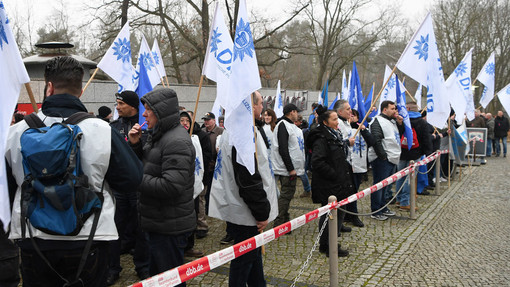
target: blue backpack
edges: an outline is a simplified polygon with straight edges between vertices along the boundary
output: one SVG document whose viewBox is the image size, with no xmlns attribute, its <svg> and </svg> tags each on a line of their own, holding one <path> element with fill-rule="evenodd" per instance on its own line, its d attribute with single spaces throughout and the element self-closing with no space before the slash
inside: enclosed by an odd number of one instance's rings
<svg viewBox="0 0 510 287">
<path fill-rule="evenodd" d="M 80 160 L 80 141 L 83 134 L 80 128 L 77 124 L 81 121 L 92 116 L 84 112 L 80 112 L 73 115 L 65 121 L 46 127 L 37 115 L 32 114 L 24 118 L 30 128 L 25 131 L 20 138 L 25 178 L 22 185 L 21 202 L 21 220 L 23 239 L 25 235 L 25 230 L 28 223 L 34 227 L 46 233 L 56 235 L 73 236 L 78 234 L 86 221 L 92 214 L 96 214 L 93 221 L 97 221 L 102 207 L 103 199 L 102 192 L 95 192 L 89 188 L 88 177 L 82 172 Z M 98 223 L 94 222 L 92 230 L 92 238 Z"/>
</svg>

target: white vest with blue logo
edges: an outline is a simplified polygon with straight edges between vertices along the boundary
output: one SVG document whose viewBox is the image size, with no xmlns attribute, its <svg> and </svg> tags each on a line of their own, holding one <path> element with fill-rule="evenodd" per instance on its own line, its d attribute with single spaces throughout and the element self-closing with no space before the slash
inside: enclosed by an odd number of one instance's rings
<svg viewBox="0 0 510 287">
<path fill-rule="evenodd" d="M 288 144 L 289 153 L 295 170 L 298 176 L 303 175 L 304 173 L 305 158 L 304 145 L 304 140 L 302 130 L 294 124 L 292 124 L 283 119 L 276 125 L 274 130 L 273 141 L 271 146 L 271 150 L 272 156 L 274 173 L 277 175 L 289 176 L 289 172 L 288 172 L 281 156 L 278 149 L 279 145 L 278 140 L 278 131 L 279 125 L 284 124 L 286 128 L 289 135 Z"/>
<path fill-rule="evenodd" d="M 400 143 L 400 135 L 396 123 L 385 118 L 379 115 L 376 117 L 383 132 L 384 136 L 382 143 L 383 148 L 386 152 L 388 161 L 394 164 L 398 164 L 400 159 L 401 148 Z M 375 152 L 372 148 L 371 151 L 373 154 L 369 156 L 372 157 Z"/>
<path fill-rule="evenodd" d="M 195 167 L 195 171 L 194 192 L 193 197 L 194 199 L 202 192 L 204 187 L 202 182 L 204 171 L 204 165 L 203 161 L 202 150 L 199 139 L 197 135 L 192 135 L 191 139 L 196 152 Z"/>
<path fill-rule="evenodd" d="M 228 144 L 229 138 L 228 131 L 225 130 L 220 140 L 219 149 L 210 192 L 209 216 L 240 225 L 251 226 L 256 226 L 256 221 L 246 204 L 239 194 L 239 189 L 235 181 L 232 160 L 232 146 Z M 277 187 L 267 149 L 260 133 L 257 128 L 257 139 L 256 143 L 258 170 L 262 179 L 265 192 L 271 208 L 268 220 L 270 222 L 274 220 L 278 214 Z"/>
</svg>

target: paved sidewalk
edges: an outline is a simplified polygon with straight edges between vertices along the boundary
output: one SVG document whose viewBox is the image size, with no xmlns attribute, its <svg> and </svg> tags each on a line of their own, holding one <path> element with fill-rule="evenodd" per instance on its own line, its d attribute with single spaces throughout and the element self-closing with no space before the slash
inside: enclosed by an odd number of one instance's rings
<svg viewBox="0 0 510 287">
<path fill-rule="evenodd" d="M 487 165 L 471 168 L 471 175 L 467 167 L 463 169 L 462 181 L 453 181 L 450 189 L 442 182 L 442 195 L 418 196 L 417 220 L 409 220 L 409 212 L 400 211 L 394 206 L 389 207 L 397 212 L 397 216 L 382 223 L 364 216 L 365 228 L 353 228 L 352 233 L 342 233 L 339 242 L 351 252 L 347 258 L 339 258 L 339 286 L 508 286 L 510 281 L 510 253 L 507 240 L 510 233 L 509 188 L 510 165 L 506 158 L 489 158 Z M 290 286 L 307 257 L 318 234 L 317 219 L 286 236 L 281 237 L 267 245 L 264 260 L 265 275 L 269 286 Z M 295 286 L 329 286 L 328 263 L 326 256 L 315 251 L 309 264 Z M 210 254 L 226 247 L 218 242 L 224 235 L 225 223 L 209 218 L 210 226 L 209 236 L 196 241 L 196 248 Z M 228 286 L 228 263 L 187 282 L 188 286 Z M 318 207 L 312 203 L 310 198 L 299 198 L 302 187 L 297 190 L 290 211 L 292 219 Z M 122 263 L 124 269 L 116 286 L 126 286 L 138 281 L 133 268 L 131 256 L 123 254 Z M 370 209 L 370 199 L 366 197 L 359 200 L 359 211 L 368 213 Z M 368 187 L 369 183 L 363 183 L 362 187 Z"/>
</svg>

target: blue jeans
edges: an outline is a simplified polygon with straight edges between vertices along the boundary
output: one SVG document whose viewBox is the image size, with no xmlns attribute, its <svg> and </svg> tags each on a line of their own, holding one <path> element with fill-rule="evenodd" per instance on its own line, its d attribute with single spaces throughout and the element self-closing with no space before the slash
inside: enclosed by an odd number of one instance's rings
<svg viewBox="0 0 510 287">
<path fill-rule="evenodd" d="M 21 273 L 23 281 L 23 286 L 51 287 L 56 286 L 63 286 L 64 282 L 42 259 L 35 250 L 26 248 L 21 248 Z M 109 244 L 105 240 L 104 242 L 98 242 L 93 244 L 90 250 L 85 264 L 80 276 L 84 286 L 88 286 L 99 287 L 106 286 L 106 282 L 108 267 L 108 254 Z M 42 250 L 43 254 L 57 272 L 69 281 L 73 281 L 75 277 L 81 258 L 83 252 L 83 248 L 78 248 L 74 249 Z M 63 249 L 67 243 L 63 241 Z"/>
<path fill-rule="evenodd" d="M 395 168 L 395 164 L 390 163 L 388 160 L 382 160 L 377 158 L 372 162 L 373 174 L 373 185 L 385 179 L 391 175 Z M 391 185 L 383 188 L 371 194 L 371 208 L 372 212 L 381 209 L 385 204 L 384 196 L 390 189 Z M 387 207 L 376 214 L 381 214 L 389 209 Z"/>
<path fill-rule="evenodd" d="M 190 236 L 191 232 L 189 232 L 177 235 L 170 235 L 158 233 L 148 232 L 150 251 L 150 260 L 149 271 L 151 276 L 153 276 L 184 264 L 184 250 L 187 244 L 187 238 Z M 186 286 L 185 282 L 176 286 Z"/>
<path fill-rule="evenodd" d="M 115 212 L 115 222 L 119 235 L 119 239 L 115 241 L 110 241 L 110 249 L 109 274 L 119 274 L 122 269 L 120 265 L 120 259 L 121 241 L 129 224 L 130 225 L 134 225 L 135 235 L 136 235 L 135 242 L 135 252 L 133 256 L 133 262 L 137 273 L 143 272 L 149 270 L 149 248 L 147 234 L 142 231 L 138 223 L 137 204 L 137 192 L 118 192 L 114 191 L 116 209 Z"/>
<path fill-rule="evenodd" d="M 400 201 L 400 206 L 409 206 L 410 194 L 410 189 L 408 177 L 404 177 L 400 179 L 399 179 L 396 184 L 396 188 L 397 192 L 399 191 L 403 184 L 403 187 L 399 194 L 397 195 L 396 199 L 399 203 Z M 400 160 L 397 169 L 399 171 L 409 166 L 410 161 L 404 160 Z"/>
<path fill-rule="evenodd" d="M 487 138 L 487 142 L 486 155 L 487 157 L 491 157 L 492 151 L 492 144 L 493 140 L 489 138 Z"/>
<path fill-rule="evenodd" d="M 257 249 L 247 253 L 233 260 L 230 265 L 229 278 L 229 286 L 232 287 L 244 286 L 265 287 L 266 283 L 264 276 L 261 248 L 257 248 Z M 236 244 L 259 234 L 256 226 L 246 226 L 230 223 L 231 234 L 234 238 L 234 243 Z"/>
<path fill-rule="evenodd" d="M 302 182 L 304 189 L 304 193 L 307 193 L 311 191 L 311 187 L 309 181 L 309 179 L 307 175 L 306 170 L 304 174 L 299 176 Z"/>
<path fill-rule="evenodd" d="M 496 154 L 499 155 L 500 155 L 501 148 L 500 144 L 500 140 L 502 141 L 503 145 L 503 153 L 506 157 L 507 151 L 507 137 L 504 137 L 500 138 L 496 137 L 495 139 L 496 143 Z"/>
</svg>

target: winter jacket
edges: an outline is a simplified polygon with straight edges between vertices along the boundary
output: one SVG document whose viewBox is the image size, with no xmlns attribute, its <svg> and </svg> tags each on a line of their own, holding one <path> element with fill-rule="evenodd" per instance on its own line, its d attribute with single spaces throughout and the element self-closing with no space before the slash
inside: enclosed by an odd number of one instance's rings
<svg viewBox="0 0 510 287">
<path fill-rule="evenodd" d="M 322 205 L 327 204 L 329 195 L 337 196 L 337 200 L 341 200 L 355 193 L 356 191 L 353 182 L 352 169 L 347 160 L 343 145 L 344 145 L 340 133 L 337 138 L 332 134 L 332 130 L 320 123 L 318 127 L 310 131 L 307 144 L 312 147 L 312 157 L 311 161 L 312 165 L 312 199 L 314 203 L 318 203 Z"/>
<path fill-rule="evenodd" d="M 139 202 L 140 221 L 142 229 L 146 231 L 171 235 L 177 235 L 193 231 L 196 227 L 196 217 L 193 199 L 195 163 L 195 150 L 190 137 L 185 128 L 180 125 L 180 117 L 178 100 L 175 91 L 168 89 L 159 89 L 148 93 L 141 99 L 142 103 L 147 104 L 154 113 L 158 121 L 149 134 L 147 141 L 144 146 L 139 142 L 132 147 L 139 156 L 143 155 L 144 170 L 142 183 L 139 188 L 140 195 Z"/>
<path fill-rule="evenodd" d="M 494 134 L 495 128 L 495 119 L 493 118 L 486 122 L 486 126 L 488 130 L 487 137 L 489 139 L 494 139 L 495 137 L 495 132 Z"/>
<path fill-rule="evenodd" d="M 423 155 L 429 155 L 433 152 L 432 138 L 429 129 L 428 123 L 422 118 L 420 113 L 416 112 L 409 112 L 409 116 L 412 129 L 413 127 L 413 132 L 416 132 L 416 136 L 418 140 L 419 147 L 410 150 L 406 147 L 401 147 L 401 151 L 400 160 L 404 160 L 406 161 L 419 159 Z M 404 125 L 399 125 L 400 134 L 404 134 Z M 413 134 L 413 138 L 415 137 Z"/>
<path fill-rule="evenodd" d="M 503 116 L 501 117 L 497 116 L 495 119 L 494 135 L 496 138 L 500 138 L 507 137 L 508 132 L 510 127 L 509 122 L 507 118 Z"/>
</svg>

